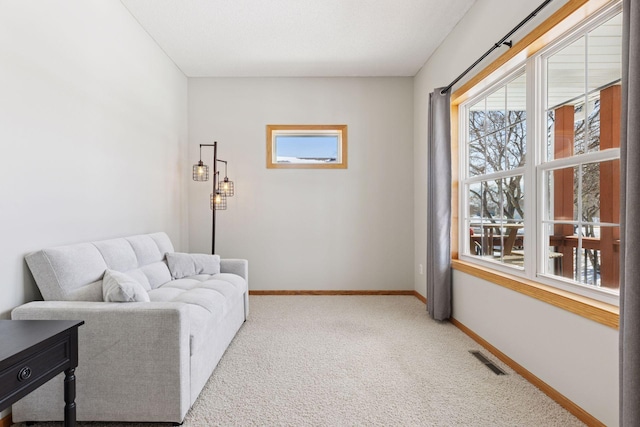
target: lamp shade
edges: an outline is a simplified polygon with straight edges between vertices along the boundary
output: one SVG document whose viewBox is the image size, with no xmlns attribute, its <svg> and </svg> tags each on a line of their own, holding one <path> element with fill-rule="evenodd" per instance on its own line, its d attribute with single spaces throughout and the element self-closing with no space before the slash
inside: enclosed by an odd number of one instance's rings
<svg viewBox="0 0 640 427">
<path fill-rule="evenodd" d="M 213 193 L 210 194 L 210 208 L 213 210 L 226 210 L 227 208 L 227 200 L 225 195 L 220 193 L 219 191 L 216 191 L 215 194 Z"/>
<path fill-rule="evenodd" d="M 219 182 L 218 189 L 220 193 L 228 197 L 234 196 L 234 182 L 229 180 L 226 176 L 223 181 Z"/>
<path fill-rule="evenodd" d="M 192 177 L 194 181 L 208 181 L 209 177 L 209 167 L 206 165 L 200 160 L 198 163 L 193 166 Z"/>
</svg>

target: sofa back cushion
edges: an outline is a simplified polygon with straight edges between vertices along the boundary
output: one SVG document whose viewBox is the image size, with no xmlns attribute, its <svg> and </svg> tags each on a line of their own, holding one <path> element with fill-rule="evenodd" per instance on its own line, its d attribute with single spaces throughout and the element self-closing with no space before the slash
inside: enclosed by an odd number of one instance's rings
<svg viewBox="0 0 640 427">
<path fill-rule="evenodd" d="M 44 249 L 26 256 L 26 261 L 45 300 L 67 300 L 102 301 L 102 279 L 106 269 L 110 269 L 126 273 L 141 284 L 147 290 L 151 290 L 170 280 L 171 276 L 164 260 L 165 252 L 173 252 L 173 246 L 166 233 L 153 233 L 122 238 L 63 246 Z"/>
<path fill-rule="evenodd" d="M 202 274 L 212 275 L 220 273 L 220 255 L 213 255 L 193 253 L 180 253 L 174 252 L 166 254 L 166 262 L 173 279 L 180 279 L 186 277 Z"/>
</svg>

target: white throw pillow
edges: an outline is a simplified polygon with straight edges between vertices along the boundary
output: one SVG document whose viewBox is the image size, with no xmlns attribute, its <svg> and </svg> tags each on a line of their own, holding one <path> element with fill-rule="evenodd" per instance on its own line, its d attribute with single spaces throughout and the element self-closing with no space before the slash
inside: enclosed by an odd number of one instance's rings
<svg viewBox="0 0 640 427">
<path fill-rule="evenodd" d="M 199 274 L 208 274 L 212 275 L 220 273 L 220 255 L 196 254 L 169 252 L 166 255 L 167 264 L 173 278 L 178 279 Z"/>
<path fill-rule="evenodd" d="M 131 277 L 124 273 L 108 269 L 104 273 L 102 290 L 103 292 L 103 300 L 106 302 L 149 302 L 150 300 L 149 295 L 142 285 Z"/>
</svg>

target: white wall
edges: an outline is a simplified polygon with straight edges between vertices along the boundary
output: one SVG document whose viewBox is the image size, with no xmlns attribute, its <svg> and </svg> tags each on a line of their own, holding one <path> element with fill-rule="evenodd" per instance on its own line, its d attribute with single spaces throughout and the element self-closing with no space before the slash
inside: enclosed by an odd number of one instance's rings
<svg viewBox="0 0 640 427">
<path fill-rule="evenodd" d="M 585 410 L 609 426 L 617 426 L 618 396 L 618 342 L 617 331 L 523 295 L 456 271 L 453 279 L 454 317 L 517 362 Z M 447 85 L 538 5 L 527 0 L 478 0 L 424 66 L 415 79 L 414 94 L 414 149 L 415 233 L 414 262 L 416 266 L 426 261 L 426 183 L 427 167 L 426 163 L 428 120 L 428 94 L 433 88 Z M 513 36 L 514 42 L 521 38 L 567 1 L 553 1 L 537 18 Z M 425 277 L 414 270 L 414 289 L 424 295 L 426 287 Z M 480 70 L 507 48 L 502 48 L 479 66 L 471 75 Z"/>
<path fill-rule="evenodd" d="M 618 424 L 618 331 L 538 300 L 504 288 L 461 272 L 455 271 L 454 276 L 454 299 L 453 305 L 454 317 L 546 383 L 607 425 L 613 426 Z"/>
<path fill-rule="evenodd" d="M 189 80 L 189 132 L 191 165 L 198 161 L 198 144 L 219 141 L 219 157 L 229 161 L 229 175 L 236 185 L 236 196 L 229 198 L 228 209 L 217 214 L 216 252 L 225 257 L 248 258 L 250 267 L 250 290 L 411 290 L 413 286 L 413 191 L 412 78 L 218 78 Z M 266 168 L 266 124 L 348 124 L 348 165 L 347 170 L 287 170 Z M 206 253 L 210 251 L 211 215 L 209 208 L 210 183 L 193 182 L 189 184 L 190 250 Z M 203 162 L 211 164 L 212 151 L 204 151 Z"/>
<path fill-rule="evenodd" d="M 426 261 L 427 163 L 428 112 L 428 95 L 437 87 L 446 87 L 457 77 L 540 4 L 529 0 L 477 0 L 439 47 L 432 55 L 414 78 L 414 217 L 415 239 L 414 254 L 415 258 L 414 281 L 416 291 L 426 297 L 426 277 L 419 273 L 418 265 Z M 557 0 L 552 2 L 527 24 L 515 33 L 511 39 L 515 43 L 568 1 Z M 502 54 L 508 48 L 502 47 L 496 50 L 453 87 L 452 92 Z"/>
<path fill-rule="evenodd" d="M 187 110 L 187 79 L 167 57 L 118 1 L 84 0 L 47 1 L 8 0 L 0 2 L 0 270 L 0 317 L 7 318 L 11 309 L 39 295 L 24 261 L 24 254 L 44 247 L 162 230 L 167 231 L 178 248 L 187 246 L 186 190 Z"/>
</svg>

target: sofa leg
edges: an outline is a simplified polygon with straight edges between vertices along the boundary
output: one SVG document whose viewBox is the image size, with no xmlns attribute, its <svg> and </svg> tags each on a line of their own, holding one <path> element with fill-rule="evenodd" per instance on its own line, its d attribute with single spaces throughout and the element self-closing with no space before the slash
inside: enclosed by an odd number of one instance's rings
<svg viewBox="0 0 640 427">
<path fill-rule="evenodd" d="M 244 322 L 248 321 L 247 320 L 247 296 L 245 295 L 243 299 L 244 311 Z M 248 294 L 248 291 L 247 292 Z"/>
</svg>

